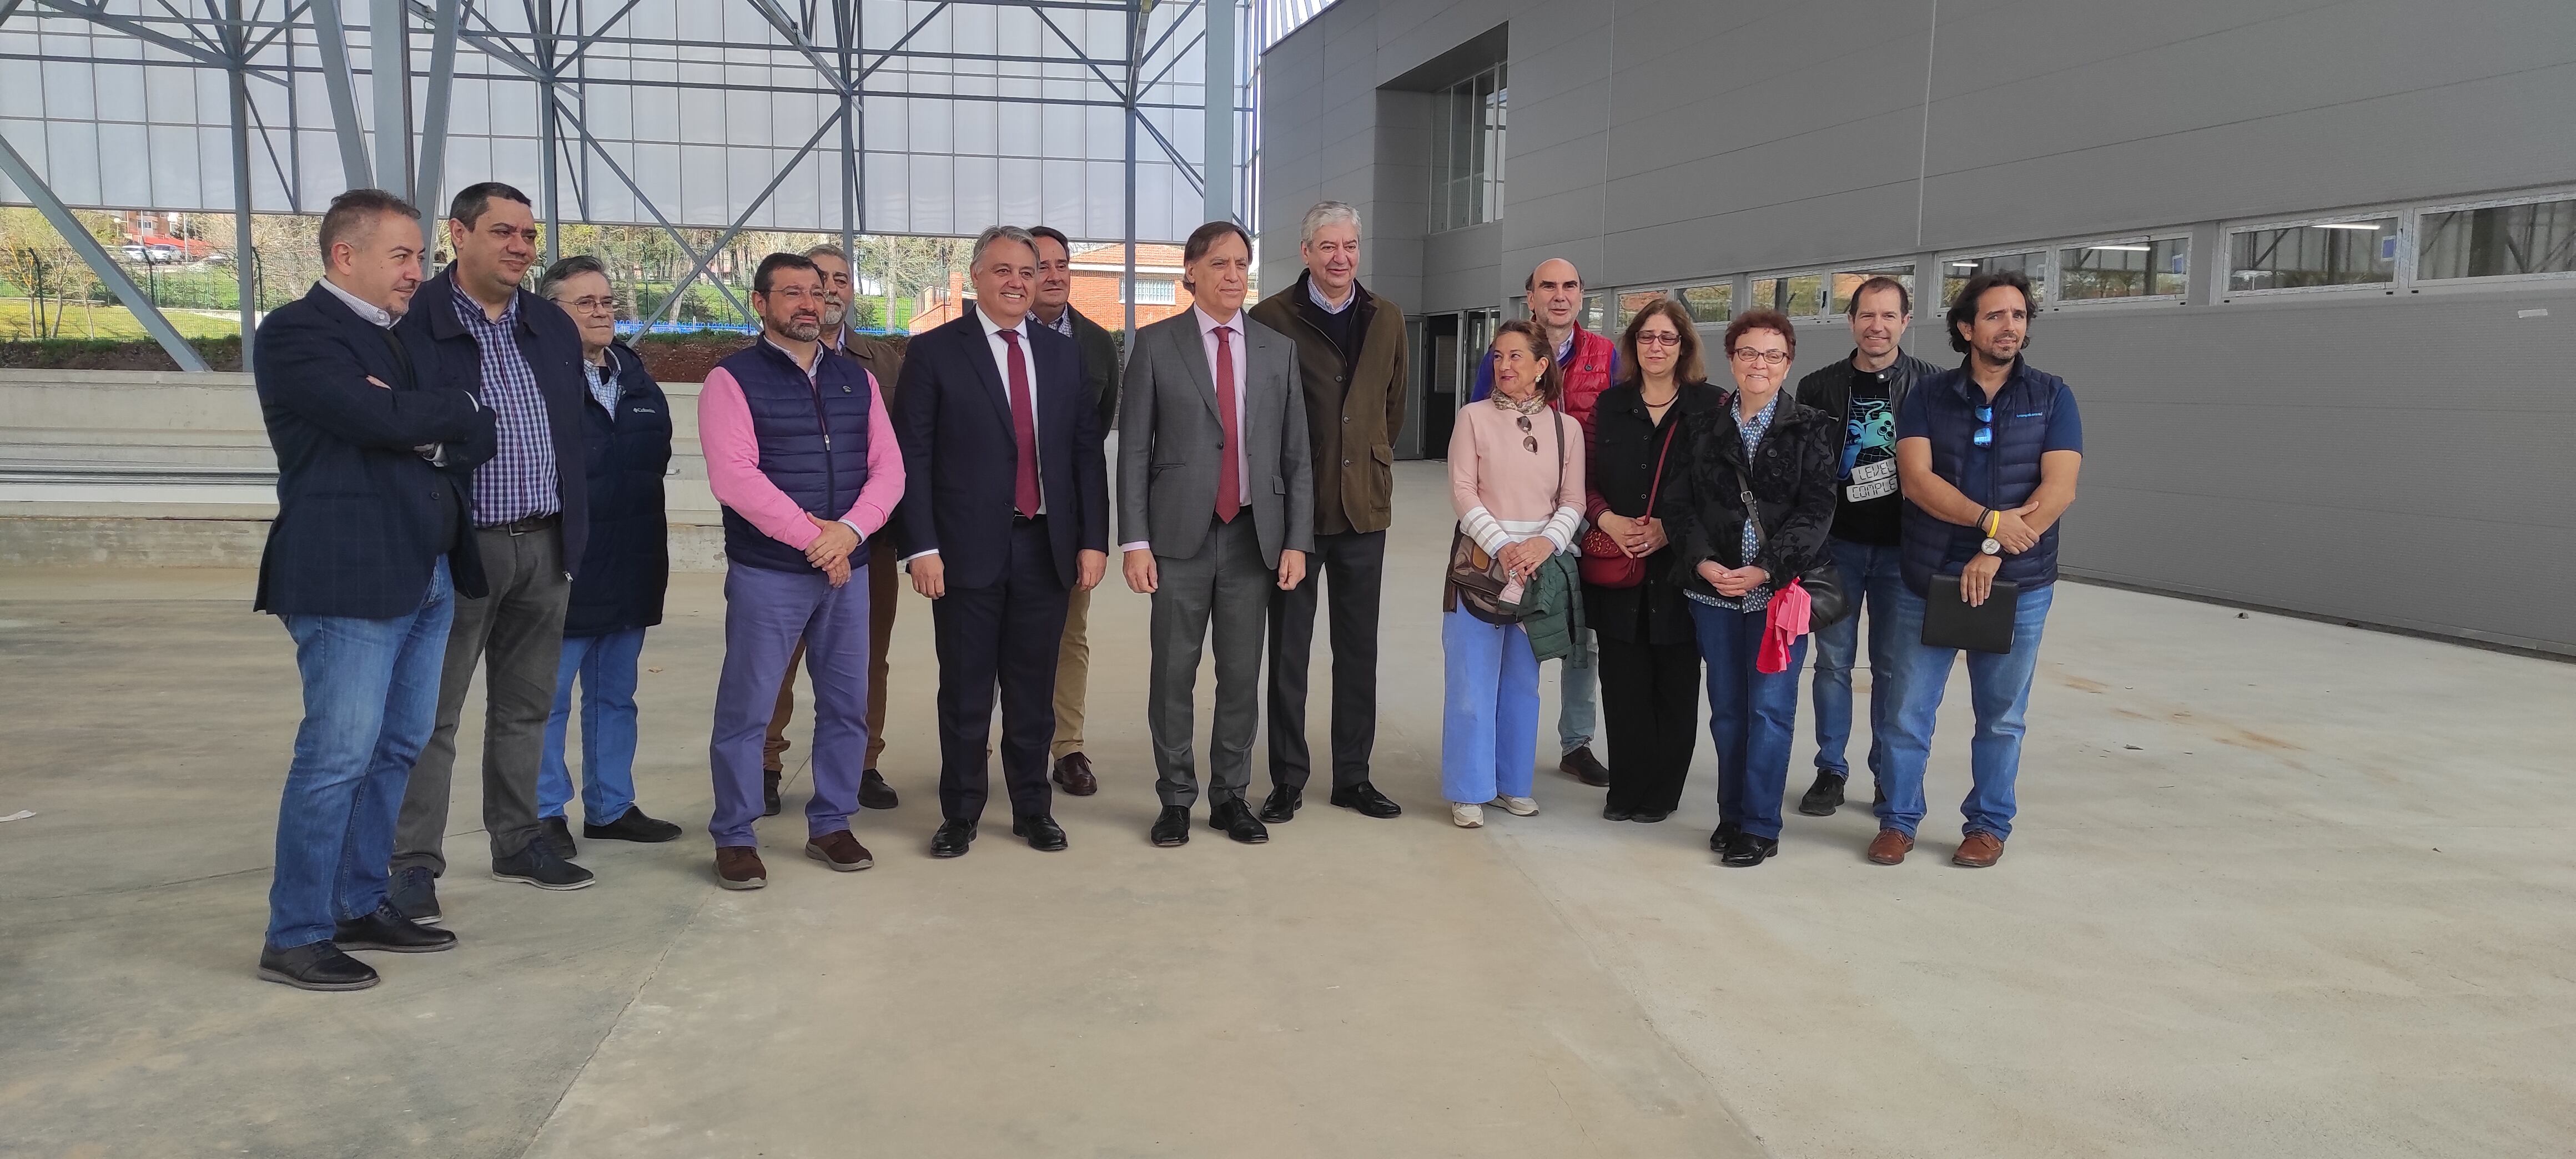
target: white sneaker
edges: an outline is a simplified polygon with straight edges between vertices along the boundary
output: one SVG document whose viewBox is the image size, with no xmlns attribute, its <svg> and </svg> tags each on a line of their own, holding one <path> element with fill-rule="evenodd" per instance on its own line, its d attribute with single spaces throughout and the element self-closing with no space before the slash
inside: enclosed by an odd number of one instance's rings
<svg viewBox="0 0 2576 1159">
<path fill-rule="evenodd" d="M 1524 817 L 1536 815 L 1539 810 L 1534 798 L 1523 796 L 1500 796 L 1493 802 L 1513 815 Z"/>
<path fill-rule="evenodd" d="M 1452 818 L 1455 825 L 1462 828 L 1476 828 L 1483 826 L 1483 813 L 1482 806 L 1477 804 L 1452 802 L 1451 807 Z"/>
</svg>

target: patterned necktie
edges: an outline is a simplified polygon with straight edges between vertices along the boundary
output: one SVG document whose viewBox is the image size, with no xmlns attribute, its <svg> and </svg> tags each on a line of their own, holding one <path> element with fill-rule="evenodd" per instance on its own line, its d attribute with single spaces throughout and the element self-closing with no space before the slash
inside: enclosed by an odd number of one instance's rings
<svg viewBox="0 0 2576 1159">
<path fill-rule="evenodd" d="M 1216 397 L 1223 433 L 1215 511 L 1219 521 L 1229 523 L 1238 515 L 1241 505 L 1241 480 L 1238 459 L 1240 445 L 1236 404 L 1236 384 L 1229 339 L 1231 326 L 1218 326 L 1214 331 L 1217 341 L 1215 365 Z"/>
<path fill-rule="evenodd" d="M 1026 364 L 1021 355 L 1018 331 L 1006 329 L 997 331 L 1006 344 L 1009 373 L 1009 399 L 1016 449 L 1015 507 L 1019 516 L 1030 517 L 1037 515 L 1041 503 L 1034 426 L 1032 389 Z"/>
</svg>

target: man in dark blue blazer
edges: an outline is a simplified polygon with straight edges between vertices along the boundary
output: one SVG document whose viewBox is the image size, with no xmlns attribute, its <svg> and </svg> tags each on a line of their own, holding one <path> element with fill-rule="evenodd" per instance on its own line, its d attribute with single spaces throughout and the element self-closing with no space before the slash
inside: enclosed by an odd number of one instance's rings
<svg viewBox="0 0 2576 1159">
<path fill-rule="evenodd" d="M 468 388 L 495 418 L 496 452 L 474 474 L 468 507 L 489 592 L 459 599 L 444 659 L 435 729 L 410 775 L 396 833 L 391 894 L 395 906 L 417 922 L 441 920 L 433 882 L 448 867 L 443 851 L 459 720 L 478 666 L 484 668 L 488 699 L 482 759 L 482 810 L 495 878 L 557 891 L 584 888 L 593 878 L 547 838 L 539 820 L 537 791 L 573 572 L 583 558 L 587 537 L 585 405 L 587 382 L 579 332 L 559 307 L 521 287 L 540 241 L 528 197 L 508 185 L 488 181 L 464 187 L 450 203 L 449 239 L 457 260 L 423 285 L 398 328 L 433 348 L 439 380 Z"/>
<path fill-rule="evenodd" d="M 910 481 L 897 513 L 897 539 L 917 593 L 934 600 L 943 823 L 931 842 L 934 857 L 962 856 L 973 840 L 988 793 L 988 740 L 997 680 L 1004 714 L 1000 753 L 1017 835 L 1042 851 L 1065 849 L 1066 836 L 1052 817 L 1047 771 L 1057 654 L 1071 592 L 1096 586 L 1107 562 L 1108 506 L 1102 425 L 1073 340 L 1028 319 L 1036 273 L 1036 246 L 1025 229 L 996 226 L 979 236 L 970 260 L 975 306 L 958 319 L 914 338 L 907 347 L 894 415 Z"/>
<path fill-rule="evenodd" d="M 453 947 L 454 934 L 416 925 L 386 903 L 387 865 L 406 775 L 432 729 L 439 673 L 457 592 L 480 595 L 485 587 L 465 504 L 470 471 L 494 453 L 494 418 L 471 393 L 421 374 L 436 354 L 393 330 L 419 284 L 423 239 L 417 211 L 390 193 L 362 188 L 335 198 L 319 229 L 327 275 L 304 298 L 269 313 L 253 339 L 256 388 L 278 464 L 278 510 L 263 553 L 255 607 L 277 615 L 296 644 L 305 708 L 282 796 L 267 933 L 257 974 L 264 979 L 312 990 L 355 990 L 376 984 L 376 972 L 343 952 L 352 949 L 425 952 Z"/>
</svg>

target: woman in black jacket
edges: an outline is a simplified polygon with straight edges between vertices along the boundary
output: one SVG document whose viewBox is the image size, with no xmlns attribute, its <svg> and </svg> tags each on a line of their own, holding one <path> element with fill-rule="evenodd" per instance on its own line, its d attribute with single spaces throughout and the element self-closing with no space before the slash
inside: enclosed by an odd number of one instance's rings
<svg viewBox="0 0 2576 1159">
<path fill-rule="evenodd" d="M 1667 492 L 1688 452 L 1679 435 L 1688 418 L 1723 407 L 1723 394 L 1706 382 L 1700 340 L 1685 308 L 1666 297 L 1648 305 L 1632 319 L 1620 341 L 1617 363 L 1627 378 L 1597 397 L 1588 462 L 1587 502 L 1594 533 L 1586 537 L 1587 551 L 1604 540 L 1638 564 L 1642 579 L 1633 586 L 1584 585 L 1586 620 L 1599 641 L 1603 712 L 1612 773 L 1602 816 L 1612 821 L 1662 822 L 1676 809 L 1696 744 L 1701 651 L 1673 562 L 1667 525 L 1649 510 Z"/>
<path fill-rule="evenodd" d="M 564 752 L 576 678 L 581 686 L 583 836 L 659 843 L 680 837 L 680 826 L 652 818 L 636 806 L 632 770 L 638 735 L 634 696 L 645 629 L 661 622 L 669 565 L 663 478 L 672 454 L 673 429 L 668 401 L 633 348 L 615 340 L 615 299 L 600 263 L 585 255 L 560 260 L 542 274 L 538 291 L 567 310 L 582 334 L 586 393 L 582 408 L 590 535 L 568 599 L 555 699 L 547 728 L 538 788 L 540 822 L 557 853 L 569 859 L 577 852 L 564 814 L 573 790 Z"/>
<path fill-rule="evenodd" d="M 1720 823 L 1710 842 L 1727 866 L 1756 866 L 1776 852 L 1806 635 L 1769 643 L 1778 671 L 1761 671 L 1773 599 L 1802 572 L 1826 559 L 1842 432 L 1829 417 L 1782 394 L 1796 344 L 1788 319 L 1765 309 L 1740 316 L 1725 331 L 1725 346 L 1736 387 L 1723 407 L 1690 419 L 1683 434 L 1691 453 L 1662 505 L 1677 544 L 1683 586 L 1708 670 L 1711 730 L 1718 756 Z M 1754 510 L 1749 520 L 1743 497 L 1749 488 Z"/>
</svg>

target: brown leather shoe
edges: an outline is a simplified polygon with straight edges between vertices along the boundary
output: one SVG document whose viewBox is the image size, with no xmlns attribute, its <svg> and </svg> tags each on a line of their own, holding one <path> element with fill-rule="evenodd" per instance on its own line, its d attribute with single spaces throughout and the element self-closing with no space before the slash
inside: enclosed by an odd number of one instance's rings
<svg viewBox="0 0 2576 1159">
<path fill-rule="evenodd" d="M 853 872 L 871 867 L 873 863 L 870 853 L 848 830 L 844 829 L 811 838 L 804 850 L 808 857 L 822 862 L 835 871 Z"/>
<path fill-rule="evenodd" d="M 717 847 L 715 854 L 715 865 L 719 886 L 729 890 L 749 890 L 763 888 L 766 883 L 765 868 L 755 849 L 750 847 Z"/>
<path fill-rule="evenodd" d="M 1086 754 L 1077 751 L 1068 753 L 1054 762 L 1052 781 L 1069 795 L 1081 797 L 1093 795 L 1099 786 Z"/>
<path fill-rule="evenodd" d="M 1969 833 L 1953 857 L 1953 864 L 1960 867 L 1977 868 L 1990 867 L 1997 863 L 2003 852 L 2003 841 L 1990 834 L 1982 832 Z"/>
<path fill-rule="evenodd" d="M 1867 848 L 1867 859 L 1874 864 L 1893 866 L 1901 863 L 1916 844 L 1914 838 L 1895 829 L 1881 829 Z"/>
</svg>

